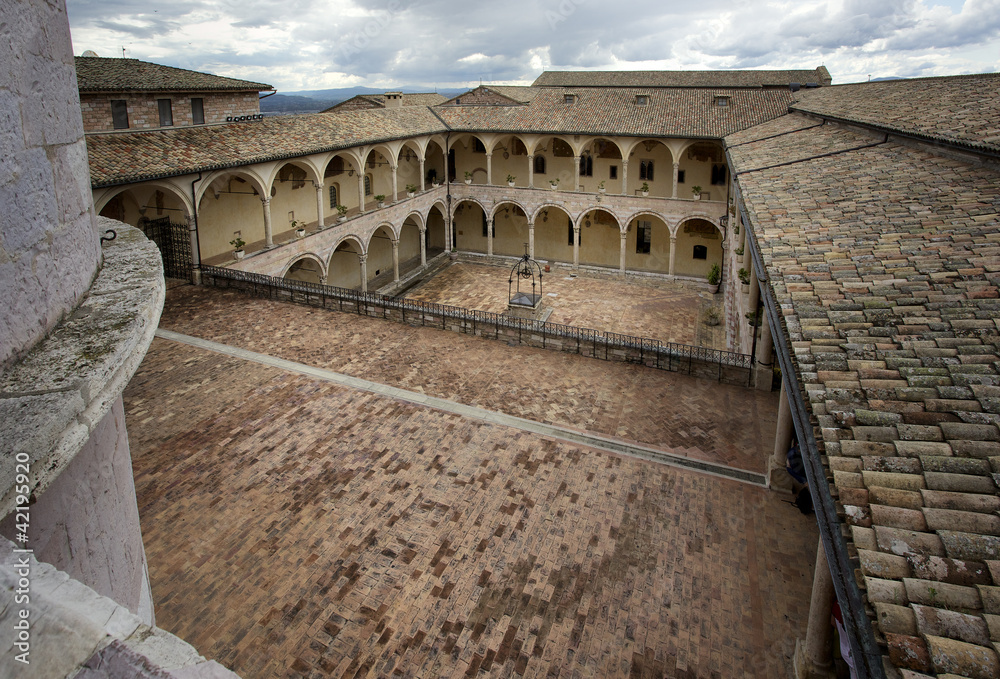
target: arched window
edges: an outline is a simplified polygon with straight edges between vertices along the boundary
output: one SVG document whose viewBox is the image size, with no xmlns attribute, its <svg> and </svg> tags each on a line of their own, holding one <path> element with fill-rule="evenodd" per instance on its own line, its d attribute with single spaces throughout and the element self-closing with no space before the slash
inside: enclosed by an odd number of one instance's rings
<svg viewBox="0 0 1000 679">
<path fill-rule="evenodd" d="M 336 185 L 330 185 L 329 190 L 329 200 L 331 209 L 335 209 L 338 205 L 338 191 Z"/>
<path fill-rule="evenodd" d="M 372 195 L 372 174 L 366 174 L 364 180 L 364 192 L 366 196 Z"/>
<path fill-rule="evenodd" d="M 546 174 L 546 160 L 544 156 L 540 155 L 536 155 L 534 158 L 534 174 Z"/>
<path fill-rule="evenodd" d="M 593 160 L 591 155 L 587 154 L 580 157 L 580 176 L 593 176 Z"/>
<path fill-rule="evenodd" d="M 640 180 L 647 181 L 653 181 L 654 177 L 654 164 L 653 160 L 641 160 L 640 165 Z"/>
<path fill-rule="evenodd" d="M 703 245 L 695 245 L 693 248 L 693 253 L 692 258 L 698 260 L 707 260 L 707 247 Z"/>
</svg>

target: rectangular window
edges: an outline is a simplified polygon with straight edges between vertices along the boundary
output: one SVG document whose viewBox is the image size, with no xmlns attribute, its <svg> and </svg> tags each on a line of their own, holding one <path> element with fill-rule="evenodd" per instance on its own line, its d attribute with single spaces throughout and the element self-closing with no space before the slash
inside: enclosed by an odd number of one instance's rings
<svg viewBox="0 0 1000 679">
<path fill-rule="evenodd" d="M 613 180 L 618 178 L 618 165 L 611 165 L 609 168 L 609 179 Z"/>
<path fill-rule="evenodd" d="M 647 254 L 650 252 L 651 240 L 651 234 L 652 226 L 650 221 L 640 220 L 636 222 L 637 227 L 636 236 L 636 253 L 643 254 Z"/>
<path fill-rule="evenodd" d="M 338 205 L 337 198 L 338 200 L 337 192 L 337 188 L 334 184 L 329 187 L 329 200 L 331 209 L 335 209 Z"/>
<path fill-rule="evenodd" d="M 711 185 L 725 185 L 727 181 L 727 168 L 725 164 L 713 164 L 711 175 Z"/>
<path fill-rule="evenodd" d="M 636 104 L 639 105 L 646 105 L 648 102 L 648 95 L 636 95 Z"/>
<path fill-rule="evenodd" d="M 159 125 L 162 127 L 173 126 L 171 100 L 169 99 L 158 99 L 157 101 L 159 113 Z"/>
<path fill-rule="evenodd" d="M 113 123 L 114 129 L 129 129 L 129 124 L 126 100 L 111 100 L 111 104 Z"/>
<path fill-rule="evenodd" d="M 478 153 L 485 153 L 486 151 L 485 147 L 481 140 L 477 138 L 473 138 L 473 152 Z"/>
<path fill-rule="evenodd" d="M 678 170 L 678 183 L 681 184 L 685 183 L 685 171 L 683 170 Z"/>
<path fill-rule="evenodd" d="M 574 104 L 575 102 L 576 96 L 573 94 L 565 94 L 564 97 L 564 104 Z"/>
<path fill-rule="evenodd" d="M 197 125 L 205 123 L 203 98 L 192 98 L 191 101 L 192 116 L 193 124 Z"/>
</svg>

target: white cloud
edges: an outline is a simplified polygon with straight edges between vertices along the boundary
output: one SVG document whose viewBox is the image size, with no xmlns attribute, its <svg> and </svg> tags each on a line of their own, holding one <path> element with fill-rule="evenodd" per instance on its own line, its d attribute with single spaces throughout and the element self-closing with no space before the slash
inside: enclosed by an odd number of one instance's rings
<svg viewBox="0 0 1000 679">
<path fill-rule="evenodd" d="M 907 76 L 996 71 L 1000 63 L 1000 0 L 853 0 L 822 2 L 815 0 L 703 0 L 697 4 L 643 0 L 612 8 L 594 0 L 511 0 L 507 3 L 474 3 L 451 0 L 286 0 L 173 0 L 169 3 L 132 0 L 67 0 L 76 54 L 90 48 L 105 56 L 119 56 L 124 45 L 127 56 L 274 84 L 281 92 L 365 84 L 376 86 L 417 85 L 464 86 L 483 81 L 531 81 L 544 69 L 603 68 L 813 68 L 824 63 L 838 82 L 893 75 Z"/>
</svg>

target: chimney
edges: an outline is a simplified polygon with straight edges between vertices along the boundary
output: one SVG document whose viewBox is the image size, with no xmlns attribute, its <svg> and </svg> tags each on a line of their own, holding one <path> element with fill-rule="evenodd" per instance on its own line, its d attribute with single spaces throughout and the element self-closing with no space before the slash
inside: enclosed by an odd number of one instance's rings
<svg viewBox="0 0 1000 679">
<path fill-rule="evenodd" d="M 399 91 L 385 92 L 385 108 L 402 108 L 402 92 Z"/>
</svg>

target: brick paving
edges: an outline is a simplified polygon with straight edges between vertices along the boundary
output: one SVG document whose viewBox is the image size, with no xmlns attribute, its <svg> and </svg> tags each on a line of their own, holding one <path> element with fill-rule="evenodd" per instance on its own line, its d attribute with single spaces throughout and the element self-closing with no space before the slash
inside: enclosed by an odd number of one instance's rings
<svg viewBox="0 0 1000 679">
<path fill-rule="evenodd" d="M 558 267 L 542 278 L 543 306 L 552 309 L 551 322 L 725 350 L 725 338 L 720 326 L 710 327 L 701 322 L 705 310 L 717 302 L 704 286 L 655 278 L 631 278 L 625 281 L 581 273 L 572 278 L 566 267 Z M 425 283 L 405 294 L 407 298 L 500 313 L 506 312 L 510 266 L 493 266 L 460 261 L 452 264 Z"/>
<path fill-rule="evenodd" d="M 816 524 L 766 491 L 727 480 L 602 453 L 307 378 L 157 338 L 126 396 L 136 481 L 158 623 L 245 677 L 302 676 L 589 676 L 786 677 L 794 638 L 805 626 Z"/>
</svg>

